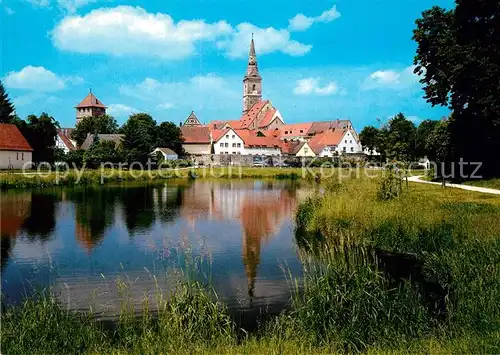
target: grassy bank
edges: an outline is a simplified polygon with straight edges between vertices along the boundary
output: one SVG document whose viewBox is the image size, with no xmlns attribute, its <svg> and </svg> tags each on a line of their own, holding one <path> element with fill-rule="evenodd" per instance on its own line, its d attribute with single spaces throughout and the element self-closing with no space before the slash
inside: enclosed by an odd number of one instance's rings
<svg viewBox="0 0 500 355">
<path fill-rule="evenodd" d="M 334 330 L 327 338 L 338 338 L 342 344 L 358 349 L 366 344 L 404 343 L 411 339 L 424 339 L 433 336 L 448 342 L 471 334 L 476 337 L 494 336 L 495 348 L 487 352 L 496 353 L 500 350 L 498 335 L 500 328 L 500 223 L 500 198 L 460 190 L 413 184 L 401 196 L 390 201 L 381 201 L 376 198 L 379 185 L 373 181 L 358 181 L 327 185 L 327 194 L 309 200 L 300 207 L 297 215 L 298 243 L 313 256 L 308 265 L 313 278 L 302 294 L 303 316 L 296 316 L 301 321 L 313 313 L 317 329 Z M 298 330 L 309 328 L 311 322 L 304 322 Z"/>
<path fill-rule="evenodd" d="M 87 170 L 80 172 L 49 172 L 20 174 L 0 173 L 0 189 L 25 188 L 38 188 L 58 186 L 82 186 L 131 181 L 147 183 L 153 181 L 176 179 L 202 178 L 217 179 L 237 178 L 302 180 L 315 181 L 321 176 L 325 179 L 344 180 L 355 174 L 364 175 L 364 169 L 351 169 L 329 168 L 325 169 L 313 168 L 304 169 L 298 168 L 255 168 L 223 167 L 221 168 L 187 168 L 175 170 L 155 170 L 142 172 L 138 170 Z M 380 172 L 371 171 L 370 174 L 377 174 Z"/>
<path fill-rule="evenodd" d="M 474 180 L 466 182 L 467 185 L 482 187 L 496 189 L 500 190 L 500 178 L 496 178 L 498 179 L 480 180 Z"/>
</svg>

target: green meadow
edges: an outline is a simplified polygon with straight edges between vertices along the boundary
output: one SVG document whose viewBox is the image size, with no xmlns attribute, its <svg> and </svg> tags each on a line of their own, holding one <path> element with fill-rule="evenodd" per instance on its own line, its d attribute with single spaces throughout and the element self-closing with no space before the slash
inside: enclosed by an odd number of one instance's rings
<svg viewBox="0 0 500 355">
<path fill-rule="evenodd" d="M 145 299 L 141 315 L 134 314 L 125 296 L 117 321 L 110 325 L 89 313 L 74 313 L 61 308 L 48 291 L 17 306 L 9 307 L 2 313 L 1 342 L 3 354 L 169 354 L 330 354 L 353 353 L 384 354 L 431 354 L 500 353 L 500 222 L 500 197 L 421 184 L 402 184 L 397 195 L 381 200 L 381 189 L 387 189 L 387 182 L 378 177 L 371 179 L 364 177 L 340 180 L 334 177 L 321 180 L 321 192 L 300 204 L 296 211 L 296 245 L 303 264 L 303 276 L 299 278 L 286 270 L 292 294 L 289 305 L 281 314 L 266 321 L 256 330 L 250 332 L 238 327 L 209 285 L 183 281 L 169 296 L 158 292 L 155 298 L 157 312 L 152 314 Z M 280 168 L 267 175 L 260 178 L 276 178 Z M 125 295 L 128 285 L 120 284 Z M 250 168 L 245 174 L 257 174 Z"/>
</svg>

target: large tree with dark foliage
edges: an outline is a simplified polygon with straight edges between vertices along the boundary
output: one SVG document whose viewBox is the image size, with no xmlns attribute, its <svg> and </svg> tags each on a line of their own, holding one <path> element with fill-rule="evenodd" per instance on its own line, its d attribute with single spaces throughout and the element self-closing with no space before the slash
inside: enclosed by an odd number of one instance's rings
<svg viewBox="0 0 500 355">
<path fill-rule="evenodd" d="M 15 117 L 12 122 L 12 123 L 16 124 L 33 149 L 33 154 L 32 158 L 34 163 L 44 162 L 53 163 L 55 159 L 55 149 L 57 138 L 57 131 L 59 127 L 59 123 L 51 116 L 44 112 L 39 116 L 33 115 L 29 115 L 25 121 Z"/>
<path fill-rule="evenodd" d="M 379 130 L 375 127 L 371 126 L 367 126 L 363 128 L 363 129 L 360 133 L 359 137 L 363 148 L 367 148 L 370 154 L 371 154 L 376 150 L 380 150 L 379 145 Z"/>
<path fill-rule="evenodd" d="M 74 129 L 71 134 L 71 138 L 75 140 L 79 148 L 89 134 L 112 134 L 117 133 L 118 127 L 116 120 L 112 116 L 106 115 L 100 116 L 91 116 L 85 117 L 78 123 Z"/>
<path fill-rule="evenodd" d="M 387 125 L 381 129 L 380 138 L 383 149 L 385 154 L 389 159 L 409 162 L 415 159 L 416 133 L 416 128 L 413 122 L 409 120 L 401 113 L 399 113 L 391 119 Z"/>
<path fill-rule="evenodd" d="M 136 113 L 138 114 L 131 115 L 125 124 L 121 127 L 121 132 L 125 135 L 122 146 L 125 158 L 128 163 L 139 162 L 143 164 L 147 162 L 157 142 L 157 129 L 156 122 L 148 113 Z"/>
<path fill-rule="evenodd" d="M 422 13 L 422 17 L 416 21 L 416 27 L 413 37 L 418 46 L 414 62 L 416 66 L 415 72 L 423 76 L 420 82 L 424 85 L 425 97 L 432 105 L 448 106 L 454 112 L 454 117 L 448 124 L 453 161 L 457 162 L 461 158 L 468 162 L 482 162 L 481 174 L 486 177 L 500 175 L 500 101 L 500 2 L 496 0 L 456 0 L 456 7 L 450 11 L 436 6 Z"/>
<path fill-rule="evenodd" d="M 8 96 L 1 81 L 0 82 L 0 123 L 12 123 L 12 121 L 15 117 L 15 108 L 14 106 L 8 97 Z"/>
<path fill-rule="evenodd" d="M 171 122 L 162 122 L 157 129 L 157 147 L 165 148 L 169 148 L 175 151 L 178 155 L 182 156 L 184 153 L 182 146 L 183 139 L 180 127 L 175 124 Z"/>
</svg>

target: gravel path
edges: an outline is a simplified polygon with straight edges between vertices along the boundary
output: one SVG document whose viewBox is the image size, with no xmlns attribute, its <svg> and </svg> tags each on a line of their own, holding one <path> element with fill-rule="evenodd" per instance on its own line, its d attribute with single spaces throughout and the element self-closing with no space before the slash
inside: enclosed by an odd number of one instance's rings
<svg viewBox="0 0 500 355">
<path fill-rule="evenodd" d="M 500 190 L 496 189 L 487 188 L 458 184 L 446 183 L 446 187 L 458 188 L 461 189 L 471 191 L 479 192 L 483 193 L 500 195 Z M 437 185 L 442 185 L 442 183 L 437 182 L 433 182 L 422 180 L 420 179 L 424 176 L 412 176 L 408 178 L 408 181 L 415 182 L 430 184 Z"/>
</svg>

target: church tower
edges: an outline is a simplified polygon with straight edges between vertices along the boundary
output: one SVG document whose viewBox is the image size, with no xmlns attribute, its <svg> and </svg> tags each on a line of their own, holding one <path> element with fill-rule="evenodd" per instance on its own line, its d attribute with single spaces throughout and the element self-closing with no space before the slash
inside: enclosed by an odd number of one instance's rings
<svg viewBox="0 0 500 355">
<path fill-rule="evenodd" d="M 106 114 L 107 107 L 92 93 L 92 89 L 91 88 L 88 95 L 75 107 L 76 111 L 76 125 L 85 117 L 90 116 L 101 116 Z"/>
<path fill-rule="evenodd" d="M 246 75 L 243 80 L 243 114 L 245 114 L 251 109 L 253 105 L 261 100 L 262 96 L 262 79 L 259 73 L 253 36 L 252 34 L 252 39 L 250 45 L 249 57 Z"/>
</svg>

